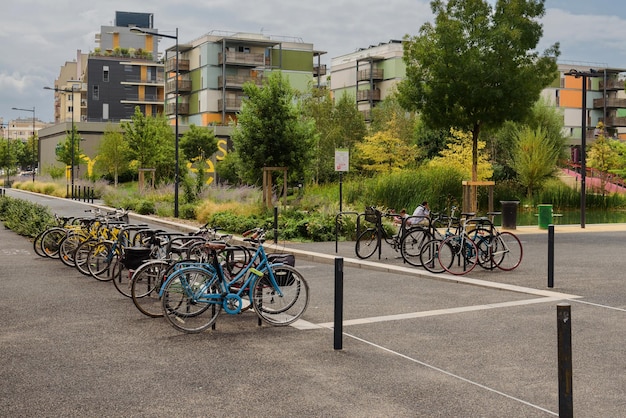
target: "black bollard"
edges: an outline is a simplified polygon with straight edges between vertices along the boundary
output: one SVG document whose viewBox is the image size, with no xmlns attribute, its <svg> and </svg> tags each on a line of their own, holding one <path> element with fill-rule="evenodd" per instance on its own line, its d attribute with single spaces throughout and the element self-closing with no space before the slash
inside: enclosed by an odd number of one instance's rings
<svg viewBox="0 0 626 418">
<path fill-rule="evenodd" d="M 274 226 L 273 224 L 274 230 L 274 243 L 277 244 L 278 242 L 278 207 L 274 207 Z"/>
<path fill-rule="evenodd" d="M 554 284 L 554 225 L 550 224 L 548 227 L 548 286 L 549 288 L 553 288 Z"/>
<path fill-rule="evenodd" d="M 343 311 L 343 258 L 335 258 L 335 289 L 334 312 L 334 350 L 342 350 L 342 333 Z"/>
<path fill-rule="evenodd" d="M 559 399 L 559 418 L 569 418 L 573 417 L 572 376 L 572 354 L 571 331 L 571 307 L 569 304 L 561 303 L 557 305 L 557 321 L 558 343 L 558 377 Z"/>
</svg>

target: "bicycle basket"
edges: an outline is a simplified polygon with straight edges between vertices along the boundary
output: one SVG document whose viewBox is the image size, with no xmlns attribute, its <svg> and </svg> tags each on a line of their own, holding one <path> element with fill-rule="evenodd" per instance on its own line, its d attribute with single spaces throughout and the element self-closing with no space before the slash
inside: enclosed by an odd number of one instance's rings
<svg viewBox="0 0 626 418">
<path fill-rule="evenodd" d="M 268 254 L 268 260 L 271 263 L 279 263 L 291 266 L 295 266 L 295 256 L 292 254 Z M 278 269 L 278 271 L 275 271 L 275 278 L 279 286 L 288 286 L 293 285 L 295 281 L 293 277 L 293 274 L 289 271 Z"/>
<path fill-rule="evenodd" d="M 374 223 L 378 223 L 381 217 L 381 212 L 375 208 L 373 207 L 366 207 L 365 210 L 365 219 L 367 222 Z"/>
<path fill-rule="evenodd" d="M 141 265 L 147 260 L 150 259 L 151 252 L 151 248 L 141 247 L 129 247 L 124 250 L 124 254 L 122 258 L 122 262 L 127 269 L 132 270 L 137 269 Z"/>
</svg>

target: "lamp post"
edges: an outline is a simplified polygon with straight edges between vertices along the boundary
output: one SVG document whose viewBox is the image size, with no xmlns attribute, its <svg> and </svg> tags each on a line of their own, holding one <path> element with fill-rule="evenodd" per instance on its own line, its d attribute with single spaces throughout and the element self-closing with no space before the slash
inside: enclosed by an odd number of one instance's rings
<svg viewBox="0 0 626 418">
<path fill-rule="evenodd" d="M 33 120 L 32 139 L 33 142 L 32 147 L 33 158 L 32 159 L 32 181 L 35 182 L 35 163 L 36 159 L 38 160 L 36 153 L 35 146 L 35 133 L 36 135 L 35 126 L 36 121 L 35 114 L 35 108 L 34 105 L 32 109 L 26 109 L 13 107 L 12 110 L 14 110 L 32 112 L 33 116 Z"/>
<path fill-rule="evenodd" d="M 175 52 L 176 56 L 175 67 L 175 168 L 174 191 L 174 217 L 179 218 L 179 111 L 178 107 L 179 87 L 179 53 L 178 28 L 176 28 L 175 35 L 169 35 L 150 31 L 137 27 L 132 27 L 128 30 L 132 32 L 167 38 L 175 40 Z M 166 57 L 166 63 L 167 61 L 167 55 Z"/>
<path fill-rule="evenodd" d="M 592 77 L 600 77 L 604 75 L 591 68 L 588 72 L 572 69 L 563 75 L 576 77 L 577 78 L 582 78 L 582 113 L 581 128 L 582 132 L 581 137 L 581 185 L 580 208 L 581 208 L 580 219 L 581 228 L 585 228 L 586 193 L 586 134 L 587 126 L 586 122 L 587 116 L 587 100 L 586 96 L 587 92 L 587 78 Z"/>
<path fill-rule="evenodd" d="M 70 176 L 71 188 L 70 197 L 74 200 L 74 172 L 75 156 L 74 158 L 75 150 L 75 135 L 74 114 L 75 110 L 74 101 L 74 96 L 75 90 L 73 87 L 70 89 L 66 88 L 64 89 L 48 87 L 44 87 L 43 89 L 52 90 L 56 92 L 60 92 L 71 93 L 72 114 L 72 118 L 71 149 L 71 167 Z"/>
</svg>

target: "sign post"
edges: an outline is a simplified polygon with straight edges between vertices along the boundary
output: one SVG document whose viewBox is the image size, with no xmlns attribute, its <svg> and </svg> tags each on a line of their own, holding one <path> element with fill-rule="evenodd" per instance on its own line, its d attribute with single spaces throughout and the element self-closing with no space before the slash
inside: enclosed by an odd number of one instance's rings
<svg viewBox="0 0 626 418">
<path fill-rule="evenodd" d="M 349 150 L 344 148 L 335 148 L 335 171 L 339 172 L 339 212 L 342 213 L 342 172 L 348 172 L 349 166 Z"/>
</svg>

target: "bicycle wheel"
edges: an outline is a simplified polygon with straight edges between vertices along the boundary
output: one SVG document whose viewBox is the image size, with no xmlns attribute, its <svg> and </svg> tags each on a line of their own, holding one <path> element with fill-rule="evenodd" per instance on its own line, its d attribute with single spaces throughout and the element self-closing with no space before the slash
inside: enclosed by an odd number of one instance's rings
<svg viewBox="0 0 626 418">
<path fill-rule="evenodd" d="M 149 317 L 163 317 L 163 311 L 159 293 L 166 277 L 166 273 L 170 270 L 170 262 L 163 260 L 152 260 L 140 266 L 133 274 L 131 280 L 131 297 L 134 304 L 140 312 Z"/>
<path fill-rule="evenodd" d="M 474 242 L 467 237 L 463 236 L 453 235 L 442 241 L 438 251 L 438 257 L 442 268 L 447 272 L 454 275 L 463 275 L 472 271 L 478 262 L 477 259 L 478 250 Z"/>
<path fill-rule="evenodd" d="M 118 257 L 113 247 L 113 243 L 108 241 L 103 241 L 94 246 L 88 254 L 87 263 L 87 269 L 94 278 L 100 281 L 109 281 L 113 279 L 112 268 Z"/>
<path fill-rule="evenodd" d="M 309 298 L 309 292 L 308 285 L 301 273 L 291 266 L 285 265 L 279 266 L 272 266 L 271 269 L 276 282 L 276 287 L 274 286 L 270 277 L 267 272 L 264 276 L 260 277 L 255 281 L 252 292 L 252 297 L 253 307 L 258 316 L 267 323 L 277 326 L 284 326 L 292 323 L 298 319 L 304 312 L 308 306 Z"/>
<path fill-rule="evenodd" d="M 485 230 L 476 230 L 476 233 L 472 233 L 471 239 L 476 245 L 478 253 L 477 258 L 478 264 L 483 268 L 487 270 L 491 270 L 495 269 L 497 264 L 492 256 L 493 250 L 494 235 L 492 235 L 489 231 Z"/>
<path fill-rule="evenodd" d="M 66 265 L 71 267 L 75 267 L 74 254 L 77 248 L 85 239 L 85 237 L 79 234 L 75 233 L 71 233 L 64 238 L 61 242 L 59 248 L 59 259 Z"/>
<path fill-rule="evenodd" d="M 94 239 L 89 239 L 79 244 L 74 254 L 74 260 L 75 266 L 79 272 L 87 276 L 91 276 L 88 266 L 88 260 L 89 254 L 95 245 L 99 243 Z"/>
<path fill-rule="evenodd" d="M 428 271 L 434 273 L 441 273 L 445 271 L 441 266 L 438 256 L 439 247 L 442 241 L 441 239 L 431 239 L 423 244 L 421 248 L 419 257 L 421 266 L 425 268 Z"/>
<path fill-rule="evenodd" d="M 166 282 L 163 286 L 161 300 L 163 313 L 166 319 L 175 329 L 187 333 L 199 333 L 210 327 L 216 320 L 222 309 L 223 297 L 208 298 L 207 295 L 221 295 L 221 286 L 217 274 L 204 269 L 196 268 L 184 268 L 177 271 Z"/>
<path fill-rule="evenodd" d="M 516 268 L 520 265 L 523 255 L 523 247 L 518 237 L 512 233 L 506 231 L 499 233 L 496 237 L 493 249 L 492 257 L 498 268 L 505 271 L 510 271 Z"/>
<path fill-rule="evenodd" d="M 421 267 L 420 254 L 423 245 L 432 238 L 431 237 L 427 230 L 422 228 L 413 228 L 405 233 L 401 240 L 400 251 L 404 261 L 414 266 Z"/>
<path fill-rule="evenodd" d="M 40 256 L 45 258 L 49 256 L 43 251 L 42 244 L 42 239 L 44 234 L 48 232 L 48 230 L 44 230 L 39 233 L 35 238 L 33 242 L 33 248 L 36 254 Z"/>
<path fill-rule="evenodd" d="M 132 281 L 132 277 L 136 269 L 137 268 L 131 268 L 118 256 L 112 266 L 112 281 L 116 289 L 123 295 L 129 298 L 132 298 L 131 289 Z M 141 265 L 137 266 L 138 269 Z"/>
<path fill-rule="evenodd" d="M 378 248 L 379 243 L 378 238 L 377 230 L 374 228 L 368 228 L 360 234 L 357 238 L 355 250 L 357 256 L 362 259 L 366 259 L 372 256 Z"/>
<path fill-rule="evenodd" d="M 68 233 L 68 231 L 63 228 L 59 227 L 53 227 L 55 228 L 48 229 L 43 235 L 41 239 L 41 244 L 42 252 L 46 254 L 49 257 L 58 257 L 59 248 L 61 241 L 65 238 Z"/>
</svg>

